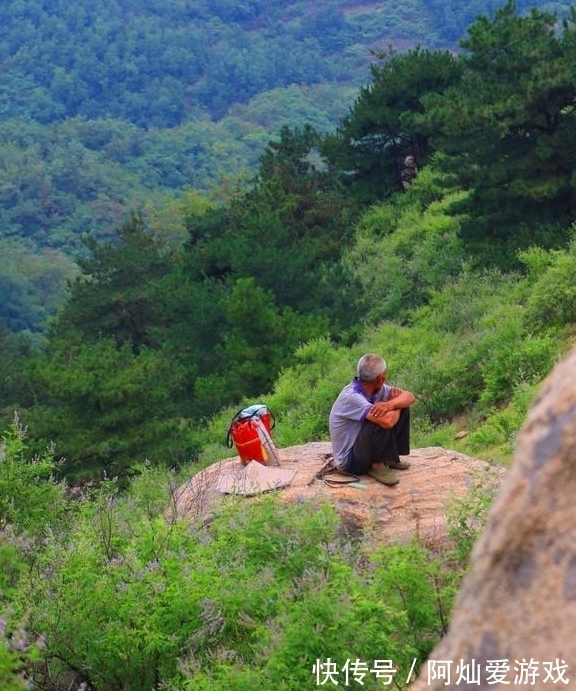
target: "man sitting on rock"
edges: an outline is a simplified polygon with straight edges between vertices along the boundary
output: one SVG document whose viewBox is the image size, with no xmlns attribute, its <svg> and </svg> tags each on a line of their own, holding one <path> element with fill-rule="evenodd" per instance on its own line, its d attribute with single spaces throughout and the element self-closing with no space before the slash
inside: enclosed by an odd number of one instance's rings
<svg viewBox="0 0 576 691">
<path fill-rule="evenodd" d="M 409 455 L 410 411 L 409 406 L 415 402 L 415 397 L 411 392 L 386 384 L 387 366 L 383 358 L 375 354 L 364 354 L 357 363 L 357 376 L 343 388 L 332 407 L 329 418 L 330 435 L 335 464 L 339 470 L 358 475 L 367 474 L 385 485 L 396 485 L 399 480 L 393 470 L 407 469 L 410 463 L 400 460 L 400 455 Z"/>
</svg>

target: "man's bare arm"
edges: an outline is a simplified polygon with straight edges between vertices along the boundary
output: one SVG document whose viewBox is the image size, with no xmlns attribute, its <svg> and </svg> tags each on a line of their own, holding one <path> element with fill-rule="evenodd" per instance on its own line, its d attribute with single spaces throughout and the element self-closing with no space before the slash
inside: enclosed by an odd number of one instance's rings
<svg viewBox="0 0 576 691">
<path fill-rule="evenodd" d="M 391 398 L 387 401 L 382 401 L 375 403 L 373 407 L 376 406 L 383 411 L 396 410 L 409 407 L 411 405 L 417 400 L 414 394 L 409 391 L 401 389 L 397 387 L 392 387 L 391 392 Z"/>
<path fill-rule="evenodd" d="M 385 429 L 391 429 L 398 422 L 400 415 L 400 410 L 385 410 L 381 408 L 381 404 L 377 403 L 371 407 L 366 416 L 366 420 L 367 420 Z"/>
</svg>

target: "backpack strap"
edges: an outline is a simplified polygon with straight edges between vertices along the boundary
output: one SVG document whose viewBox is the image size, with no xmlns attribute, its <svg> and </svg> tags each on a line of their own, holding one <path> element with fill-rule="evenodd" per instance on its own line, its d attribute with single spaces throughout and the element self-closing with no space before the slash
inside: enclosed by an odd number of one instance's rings
<svg viewBox="0 0 576 691">
<path fill-rule="evenodd" d="M 233 444 L 232 435 L 232 430 L 235 423 L 239 418 L 240 420 L 240 415 L 244 409 L 240 409 L 233 417 L 227 432 L 226 444 L 228 448 L 232 448 Z"/>
</svg>

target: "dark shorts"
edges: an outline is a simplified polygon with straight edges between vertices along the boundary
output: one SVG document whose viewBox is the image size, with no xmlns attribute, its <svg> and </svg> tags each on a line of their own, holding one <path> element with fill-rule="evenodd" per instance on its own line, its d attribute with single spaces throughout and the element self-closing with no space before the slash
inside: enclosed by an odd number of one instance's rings
<svg viewBox="0 0 576 691">
<path fill-rule="evenodd" d="M 386 430 L 371 422 L 365 421 L 362 426 L 352 450 L 351 458 L 347 466 L 348 471 L 357 474 L 366 474 L 370 469 L 373 463 L 379 462 L 398 461 L 400 455 L 409 455 L 410 451 L 410 408 L 405 408 L 400 411 L 400 417 L 397 424 L 393 428 Z"/>
</svg>

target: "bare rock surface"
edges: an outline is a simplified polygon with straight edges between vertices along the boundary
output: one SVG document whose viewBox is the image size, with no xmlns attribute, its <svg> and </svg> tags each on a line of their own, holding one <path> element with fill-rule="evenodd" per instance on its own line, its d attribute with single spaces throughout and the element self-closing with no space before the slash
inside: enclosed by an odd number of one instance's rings
<svg viewBox="0 0 576 691">
<path fill-rule="evenodd" d="M 385 543 L 405 541 L 416 534 L 424 544 L 433 547 L 442 544 L 447 536 L 446 510 L 451 502 L 464 496 L 472 483 L 500 479 L 506 471 L 456 451 L 435 447 L 415 449 L 407 459 L 412 464 L 408 470 L 397 471 L 401 483 L 392 487 L 385 486 L 366 476 L 362 476 L 358 487 L 344 484 L 334 487 L 315 477 L 318 472 L 325 464 L 331 450 L 330 442 L 313 442 L 297 446 L 278 449 L 280 469 L 287 470 L 291 478 L 289 485 L 276 491 L 279 500 L 287 502 L 331 502 L 338 510 L 347 524 L 360 529 L 368 529 L 376 539 Z M 241 478 L 246 469 L 237 456 L 212 465 L 192 478 L 180 488 L 176 495 L 175 506 L 176 513 L 191 520 L 208 520 L 212 512 L 227 496 L 218 489 L 227 477 Z M 329 480 L 347 480 L 345 476 L 329 475 Z"/>
<path fill-rule="evenodd" d="M 471 568 L 458 595 L 448 633 L 431 654 L 411 691 L 431 691 L 467 688 L 492 689 L 567 689 L 576 687 L 576 353 L 575 348 L 543 384 L 519 436 L 513 461 L 492 507 L 487 525 L 473 552 Z M 438 674 L 439 660 L 451 662 L 451 669 Z M 475 666 L 476 681 L 463 682 Z"/>
</svg>

